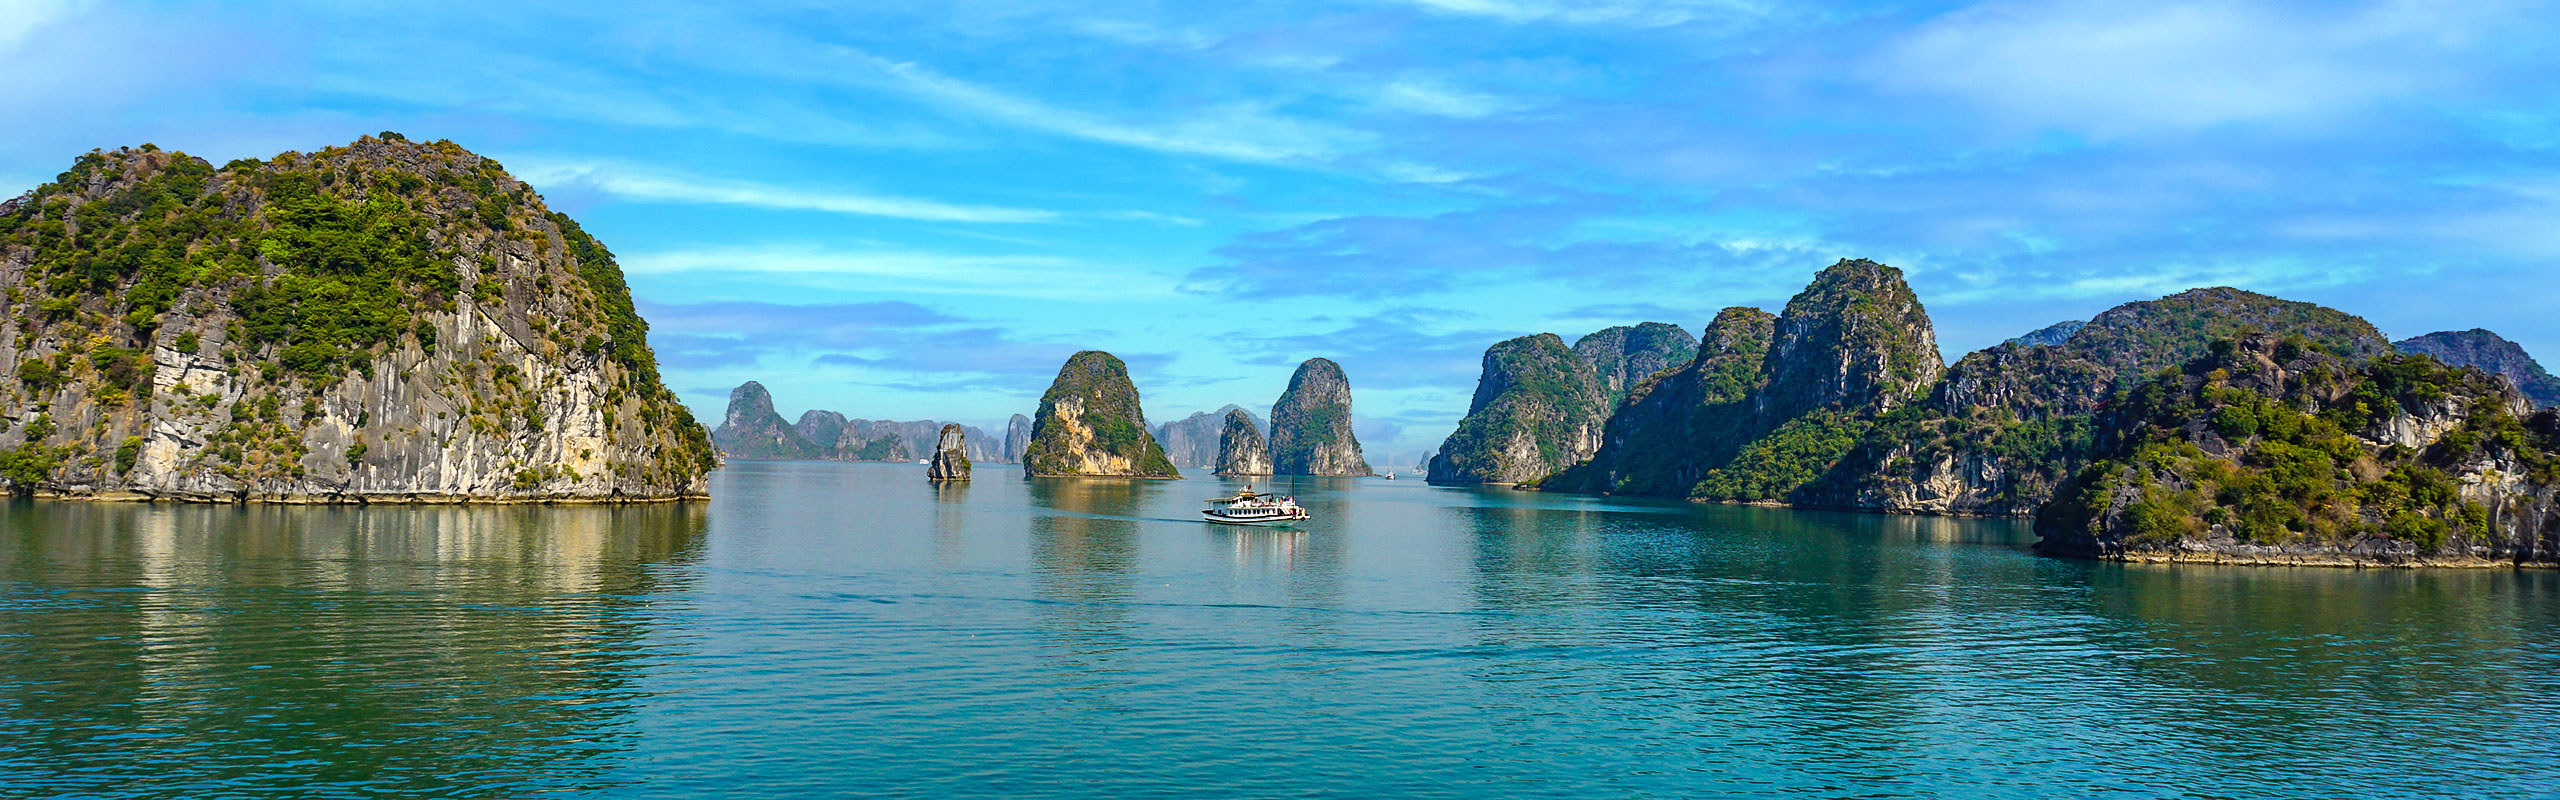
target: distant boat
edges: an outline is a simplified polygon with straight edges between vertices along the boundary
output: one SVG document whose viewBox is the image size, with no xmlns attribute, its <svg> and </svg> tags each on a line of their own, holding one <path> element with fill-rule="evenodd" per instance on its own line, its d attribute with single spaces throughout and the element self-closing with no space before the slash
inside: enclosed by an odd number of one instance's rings
<svg viewBox="0 0 2560 800">
<path fill-rule="evenodd" d="M 1293 497 L 1254 493 L 1249 484 L 1234 496 L 1208 500 L 1213 507 L 1201 512 L 1205 520 L 1224 524 L 1266 526 L 1285 525 L 1310 518 L 1309 513 L 1295 502 Z"/>
<path fill-rule="evenodd" d="M 1393 472 L 1388 472 L 1383 475 L 1384 480 L 1392 480 L 1396 479 L 1396 474 Z"/>
</svg>

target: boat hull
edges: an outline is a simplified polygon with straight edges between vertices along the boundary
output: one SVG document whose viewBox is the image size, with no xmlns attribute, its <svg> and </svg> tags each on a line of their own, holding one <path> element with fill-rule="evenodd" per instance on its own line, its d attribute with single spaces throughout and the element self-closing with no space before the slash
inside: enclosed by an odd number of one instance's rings
<svg viewBox="0 0 2560 800">
<path fill-rule="evenodd" d="M 1223 516 L 1213 511 L 1201 511 L 1204 520 L 1214 523 L 1243 526 L 1272 527 L 1289 525 L 1307 519 L 1306 516 L 1235 517 Z"/>
</svg>

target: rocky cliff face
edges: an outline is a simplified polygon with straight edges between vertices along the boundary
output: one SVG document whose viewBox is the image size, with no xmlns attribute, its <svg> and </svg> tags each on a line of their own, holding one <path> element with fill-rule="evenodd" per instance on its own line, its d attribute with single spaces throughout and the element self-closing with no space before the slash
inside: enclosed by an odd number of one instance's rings
<svg viewBox="0 0 2560 800">
<path fill-rule="evenodd" d="M 1303 362 L 1274 406 L 1269 443 L 1274 474 L 1322 476 L 1366 476 L 1372 474 L 1353 431 L 1352 399 L 1348 379 L 1336 363 L 1320 357 Z"/>
<path fill-rule="evenodd" d="M 2086 326 L 2088 322 L 2075 320 L 2057 323 L 2008 340 L 2004 343 L 2025 346 L 2054 346 L 2062 344 L 2071 336 Z"/>
<path fill-rule="evenodd" d="M 1103 351 L 1081 351 L 1069 359 L 1042 398 L 1023 461 L 1027 477 L 1102 476 L 1150 478 L 1174 478 L 1180 475 L 1147 428 L 1138 393 L 1130 380 L 1124 362 Z"/>
<path fill-rule="evenodd" d="M 2039 548 L 2050 553 L 2124 560 L 2353 565 L 2560 564 L 2560 414 L 2538 411 L 2510 385 L 2477 370 L 2447 367 L 2425 356 L 2382 356 L 2359 363 L 2296 337 L 2254 334 L 2215 345 L 2208 354 L 2135 388 L 2100 415 L 2097 438 L 2106 457 L 2078 474 L 2038 516 Z"/>
<path fill-rule="evenodd" d="M 844 433 L 839 440 L 834 457 L 838 460 L 877 460 L 906 461 L 930 456 L 938 445 L 940 428 L 947 423 L 934 420 L 914 420 L 906 421 L 850 419 L 844 422 Z M 1002 460 L 989 444 L 990 437 L 973 426 L 962 425 L 966 437 L 966 454 L 974 461 L 994 462 Z"/>
<path fill-rule="evenodd" d="M 1259 423 L 1241 408 L 1231 408 L 1224 417 L 1215 474 L 1222 477 L 1273 475 L 1273 463 Z"/>
<path fill-rule="evenodd" d="M 1898 270 L 1870 260 L 1844 260 L 1818 274 L 1813 283 L 1791 300 L 1779 318 L 1767 363 L 1769 384 L 1754 402 L 1764 420 L 1791 420 L 1813 412 L 1841 412 L 1864 415 L 1888 412 L 1926 394 L 1944 368 L 1930 319 Z"/>
<path fill-rule="evenodd" d="M 1159 443 L 1165 450 L 1169 459 L 1179 468 L 1213 469 L 1217 467 L 1225 420 L 1229 413 L 1243 410 L 1240 406 L 1228 404 L 1212 412 L 1196 413 L 1182 419 L 1160 425 L 1156 432 Z M 1246 410 L 1248 418 L 1254 419 L 1259 432 L 1261 421 Z"/>
<path fill-rule="evenodd" d="M 805 411 L 793 429 L 817 451 L 806 457 L 820 460 L 905 462 L 915 460 L 917 451 L 896 431 L 879 431 L 871 428 L 872 421 L 850 420 L 838 412 L 814 409 Z"/>
<path fill-rule="evenodd" d="M 1584 337 L 1573 344 L 1573 351 L 1591 364 L 1607 395 L 1607 403 L 1612 406 L 1621 401 L 1632 387 L 1658 372 L 1687 364 L 1695 359 L 1699 342 L 1678 326 L 1656 322 L 1646 322 L 1635 326 L 1611 327 Z"/>
<path fill-rule="evenodd" d="M 966 452 L 964 427 L 957 424 L 945 424 L 940 430 L 936 447 L 927 470 L 928 480 L 937 482 L 966 481 L 970 479 L 972 464 Z"/>
<path fill-rule="evenodd" d="M 776 412 L 769 391 L 758 382 L 748 381 L 732 390 L 722 423 L 712 433 L 712 438 L 721 453 L 731 458 L 753 460 L 815 458 L 822 452 L 821 448 L 803 437 L 799 431 Z M 831 446 L 834 438 L 831 431 L 828 437 Z"/>
<path fill-rule="evenodd" d="M 2431 333 L 2399 342 L 2395 346 L 2399 352 L 2426 355 L 2449 365 L 2474 367 L 2493 374 L 2505 376 L 2516 384 L 2521 393 L 2538 407 L 2548 408 L 2560 404 L 2560 381 L 2550 374 L 2519 345 L 2485 329 L 2473 329 L 2468 331 Z"/>
<path fill-rule="evenodd" d="M 1752 308 L 1729 309 L 1718 317 L 1693 364 L 1634 391 L 1614 415 L 1617 447 L 1540 485 L 1561 490 L 1681 495 L 1728 502 L 1801 502 L 1805 489 L 1830 471 L 1879 417 L 1906 407 L 1924 394 L 1943 369 L 1928 316 L 1896 269 L 1870 261 L 1845 259 L 1824 270 L 1773 319 Z"/>
<path fill-rule="evenodd" d="M 448 142 L 416 143 L 388 134 L 318 151 L 215 165 L 151 147 L 92 152 L 34 192 L 0 205 L 0 466 L 0 486 L 41 495 L 306 502 L 495 501 L 603 501 L 701 496 L 717 456 L 706 433 L 661 382 L 640 320 L 611 252 L 497 165 Z"/>
<path fill-rule="evenodd" d="M 1513 484 L 1537 480 L 1586 458 L 1598 448 L 1606 418 L 1606 393 L 1590 363 L 1575 355 L 1555 334 L 1537 334 L 1495 344 L 1484 355 L 1483 372 L 1466 415 L 1429 463 L 1427 478 L 1432 484 Z"/>
<path fill-rule="evenodd" d="M 1968 355 L 1950 368 L 1927 401 L 1866 434 L 1842 464 L 1797 499 L 1808 504 L 1914 513 L 2026 515 L 2048 500 L 2061 482 L 2095 457 L 2094 417 L 2118 388 L 2203 355 L 2211 343 L 2255 330 L 2295 336 L 2352 362 L 2389 352 L 2388 344 L 2368 322 L 2335 310 L 2227 288 L 2193 290 L 2157 300 L 2129 303 L 2103 313 L 2058 346 L 2005 344 Z"/>
<path fill-rule="evenodd" d="M 1764 384 L 1764 362 L 1775 336 L 1777 317 L 1755 308 L 1736 307 L 1723 310 L 1707 328 L 1694 360 L 1675 371 L 1640 382 L 1607 421 L 1602 444 L 1591 459 L 1541 483 L 1542 488 L 1569 491 L 1684 496 L 1710 471 L 1731 461 L 1734 454 L 1760 432 L 1751 401 Z"/>
<path fill-rule="evenodd" d="M 1030 441 L 1032 432 L 1032 423 L 1030 417 L 1020 414 L 1014 414 L 1009 418 L 1004 441 L 1004 461 L 1010 463 L 1021 463 Z"/>
</svg>

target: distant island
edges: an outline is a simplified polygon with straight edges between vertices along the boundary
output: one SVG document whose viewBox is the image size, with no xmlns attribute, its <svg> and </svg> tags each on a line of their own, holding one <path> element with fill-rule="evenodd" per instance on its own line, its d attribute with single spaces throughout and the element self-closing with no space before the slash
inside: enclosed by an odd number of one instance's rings
<svg viewBox="0 0 2560 800">
<path fill-rule="evenodd" d="M 786 421 L 775 409 L 770 392 L 760 383 L 749 380 L 731 391 L 722 423 L 710 433 L 721 454 L 734 460 L 806 460 L 908 462 L 929 459 L 937 451 L 946 422 L 933 420 L 906 421 L 851 419 L 839 412 L 815 409 L 805 411 L 796 423 Z M 982 463 L 1012 463 L 1018 460 L 1018 453 L 974 426 L 961 426 L 965 441 L 962 451 L 968 461 Z"/>
<path fill-rule="evenodd" d="M 1925 514 L 2037 517 L 2042 551 L 2122 560 L 2371 565 L 2559 564 L 2560 418 L 2539 398 L 2551 379 L 2518 348 L 2486 331 L 2426 335 L 2394 346 L 2366 321 L 2339 311 L 2226 288 L 2199 289 L 2048 327 L 1944 365 L 1926 311 L 1894 268 L 1848 259 L 1825 270 L 1778 315 L 1743 307 L 1720 312 L 1688 361 L 1639 378 L 1615 404 L 1607 399 L 1616 361 L 1544 333 L 1494 345 L 1468 415 L 1429 462 L 1432 482 L 1691 498 L 1700 501 Z"/>
<path fill-rule="evenodd" d="M 706 432 L 663 383 L 621 270 L 606 247 L 496 163 L 446 141 L 414 142 L 388 131 L 344 146 L 219 165 L 150 145 L 84 154 L 54 180 L 0 207 L 0 467 L 0 486 L 13 494 L 76 498 L 314 503 L 447 502 L 614 502 L 702 497 L 718 457 Z"/>
<path fill-rule="evenodd" d="M 1373 476 L 1354 431 L 1350 382 L 1340 365 L 1326 358 L 1303 361 L 1276 402 L 1269 425 L 1233 403 L 1151 428 L 1125 364 L 1105 351 L 1082 351 L 1067 359 L 1034 416 L 1013 415 L 1000 449 L 989 444 L 993 438 L 973 427 L 960 426 L 963 455 L 968 462 L 1022 463 L 1028 477 L 1112 477 L 1177 478 L 1182 467 L 1208 470 L 1220 476 L 1296 475 L 1330 477 Z M 836 412 L 812 410 L 790 424 L 775 410 L 770 392 L 759 382 L 749 381 L 732 390 L 724 420 L 711 436 L 729 459 L 762 460 L 909 461 L 935 451 L 947 424 L 931 421 L 849 420 Z"/>
</svg>

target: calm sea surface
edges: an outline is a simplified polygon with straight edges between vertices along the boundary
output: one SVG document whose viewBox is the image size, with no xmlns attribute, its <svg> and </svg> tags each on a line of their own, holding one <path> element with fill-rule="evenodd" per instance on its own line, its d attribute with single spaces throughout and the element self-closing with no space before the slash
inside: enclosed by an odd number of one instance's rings
<svg viewBox="0 0 2560 800">
<path fill-rule="evenodd" d="M 2560 573 L 2122 566 L 2038 558 L 2019 523 L 1791 512 L 1423 487 L 1418 481 L 1284 482 L 1318 517 L 1295 532 L 1211 527 L 1195 511 L 1231 483 L 1027 482 L 993 466 L 972 486 L 931 488 L 914 465 L 740 462 L 718 473 L 709 504 L 635 508 L 251 508 L 31 502 L 0 504 L 0 797 L 519 796 L 550 793 L 604 797 L 1010 796 L 2529 797 L 2560 793 Z"/>
</svg>

